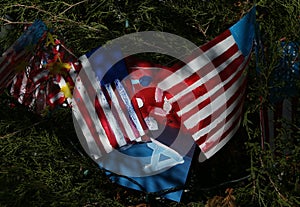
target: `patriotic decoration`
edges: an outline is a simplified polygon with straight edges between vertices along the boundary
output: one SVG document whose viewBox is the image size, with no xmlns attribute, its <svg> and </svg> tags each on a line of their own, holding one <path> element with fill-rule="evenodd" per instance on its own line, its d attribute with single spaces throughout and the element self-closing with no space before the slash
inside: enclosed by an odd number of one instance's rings
<svg viewBox="0 0 300 207">
<path fill-rule="evenodd" d="M 15 50 L 9 49 L 4 56 L 3 63 L 7 60 L 7 64 L 2 68 L 4 73 L 9 74 L 13 77 L 7 78 L 11 81 L 3 81 L 3 87 L 11 83 L 10 90 L 10 94 L 17 99 L 19 103 L 29 107 L 31 110 L 40 114 L 48 107 L 53 108 L 62 104 L 69 105 L 72 95 L 72 90 L 76 74 L 80 69 L 81 65 L 77 60 L 51 32 L 49 32 L 43 21 L 35 21 L 25 32 L 25 34 L 16 42 L 19 43 L 11 47 Z"/>
<path fill-rule="evenodd" d="M 272 78 L 269 84 L 270 90 L 269 100 L 270 102 L 270 107 L 266 107 L 262 109 L 260 117 L 262 130 L 262 148 L 267 142 L 273 149 L 275 146 L 275 139 L 278 134 L 278 132 L 285 124 L 285 128 L 289 128 L 287 123 L 292 123 L 296 116 L 296 109 L 298 102 L 299 92 L 296 85 L 300 78 L 299 68 L 300 64 L 299 57 L 299 42 L 287 42 L 283 40 L 280 43 L 282 53 L 282 57 L 279 62 L 278 66 L 274 70 L 271 76 Z"/>
<path fill-rule="evenodd" d="M 200 47 L 202 54 L 196 53 L 187 58 L 187 64 L 177 64 L 170 68 L 128 58 L 126 62 L 120 61 L 109 70 L 107 74 L 101 70 L 105 64 L 110 65 L 109 61 L 113 62 L 122 55 L 117 48 L 115 54 L 101 54 L 100 48 L 80 57 L 82 68 L 76 80 L 72 102 L 73 115 L 77 133 L 82 145 L 88 154 L 101 168 L 105 169 L 110 178 L 121 185 L 150 193 L 156 193 L 172 200 L 179 201 L 182 193 L 182 187 L 185 183 L 196 145 L 200 146 L 201 152 L 200 161 L 210 158 L 232 138 L 239 127 L 241 118 L 246 79 L 244 72 L 250 57 L 254 38 L 255 8 L 253 8 L 245 17 L 213 40 Z"/>
<path fill-rule="evenodd" d="M 174 66 L 171 70 L 172 74 L 168 73 L 164 74 L 166 70 L 157 70 L 157 66 L 142 66 L 137 68 L 141 70 L 156 70 L 156 74 L 148 75 L 150 77 L 157 77 L 154 81 L 163 97 L 158 97 L 157 89 L 154 93 L 149 92 L 155 86 L 151 86 L 149 90 L 136 95 L 135 97 L 145 100 L 154 99 L 155 104 L 160 106 L 171 120 L 170 123 L 176 128 L 180 127 L 180 122 L 183 122 L 184 130 L 191 135 L 200 148 L 204 156 L 199 159 L 209 158 L 213 155 L 229 141 L 239 127 L 241 117 L 246 81 L 244 70 L 249 60 L 254 36 L 255 9 L 228 30 L 223 33 L 210 42 L 199 48 L 204 52 L 200 55 L 195 57 L 188 57 L 189 61 L 188 64 Z M 156 100 L 164 100 L 161 103 Z M 147 113 L 143 118 L 147 118 Z M 169 95 L 165 95 L 166 91 Z"/>
<path fill-rule="evenodd" d="M 142 120 L 136 104 L 132 103 L 133 94 L 131 77 L 124 61 L 119 62 L 111 68 L 101 81 L 98 81 L 95 75 L 100 76 L 101 70 L 99 72 L 97 65 L 109 64 L 106 62 L 114 58 L 106 56 L 117 56 L 121 54 L 118 50 L 115 54 L 98 54 L 96 49 L 93 53 L 80 57 L 83 66 L 79 76 L 76 80 L 76 85 L 73 96 L 73 113 L 76 130 L 82 145 L 87 152 L 96 163 L 102 168 L 106 170 L 107 174 L 112 180 L 121 185 L 146 192 L 159 192 L 163 193 L 166 189 L 171 189 L 184 185 L 192 159 L 195 145 L 192 139 L 187 139 L 184 144 L 178 141 L 169 147 L 180 131 L 175 128 L 167 127 L 159 137 L 153 138 L 147 131 L 155 131 L 158 127 L 158 122 L 151 127 Z M 179 201 L 182 193 L 182 189 L 164 195 L 168 199 Z M 181 155 L 180 151 L 185 150 L 188 149 L 185 156 Z M 95 74 L 91 67 L 96 68 Z M 180 149 L 184 145 L 185 149 Z M 166 179 L 168 177 L 173 179 Z"/>
<path fill-rule="evenodd" d="M 36 20 L 13 45 L 3 53 L 0 59 L 0 92 L 1 92 L 8 87 L 16 73 L 21 70 L 24 69 L 26 64 L 32 56 L 32 52 L 35 51 L 38 44 L 45 36 L 47 29 L 46 25 L 42 21 Z"/>
</svg>

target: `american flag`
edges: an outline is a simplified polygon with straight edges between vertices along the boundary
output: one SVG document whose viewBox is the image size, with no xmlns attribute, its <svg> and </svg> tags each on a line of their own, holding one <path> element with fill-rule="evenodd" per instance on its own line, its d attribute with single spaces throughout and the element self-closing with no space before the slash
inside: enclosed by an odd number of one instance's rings
<svg viewBox="0 0 300 207">
<path fill-rule="evenodd" d="M 48 69 L 43 68 L 42 63 L 36 66 L 39 68 L 33 67 L 34 63 L 31 60 L 26 67 L 25 71 L 16 73 L 13 78 L 12 83 L 10 86 L 10 94 L 21 104 L 28 107 L 37 113 L 42 113 L 45 108 L 48 107 L 53 108 L 60 105 L 64 103 L 68 105 L 71 97 L 71 92 L 70 88 L 74 86 L 74 81 L 71 74 L 76 72 L 79 63 L 74 62 L 70 62 L 71 67 L 68 73 L 64 75 L 57 74 L 55 75 L 51 74 Z M 65 95 L 69 93 L 69 96 Z"/>
<path fill-rule="evenodd" d="M 68 105 L 72 94 L 72 89 L 75 84 L 74 82 L 78 71 L 80 70 L 81 66 L 77 59 L 71 54 L 57 38 L 53 43 L 48 46 L 47 47 L 45 41 L 39 42 L 38 49 L 35 54 L 31 54 L 31 58 L 25 61 L 24 65 L 12 65 L 8 68 L 13 72 L 18 66 L 20 71 L 13 76 L 12 83 L 10 86 L 10 94 L 21 104 L 25 105 L 35 112 L 40 113 L 47 107 L 53 108 L 60 105 L 64 104 Z M 48 32 L 47 35 L 51 35 Z"/>
<path fill-rule="evenodd" d="M 81 126 L 79 130 L 86 140 L 84 144 L 89 149 L 89 153 L 96 159 L 110 152 L 114 149 L 135 141 L 139 141 L 155 123 L 155 121 L 149 122 L 149 113 L 142 110 L 158 109 L 153 113 L 172 119 L 173 127 L 182 127 L 179 123 L 183 123 L 184 130 L 192 137 L 199 146 L 206 158 L 211 157 L 229 141 L 238 129 L 241 118 L 243 101 L 246 85 L 246 78 L 244 72 L 250 57 L 254 35 L 255 8 L 250 13 L 237 23 L 213 40 L 200 47 L 201 53 L 196 53 L 187 58 L 187 63 L 183 65 L 179 64 L 169 69 L 152 66 L 130 65 L 128 70 L 123 66 L 128 72 L 128 77 L 123 81 L 117 78 L 113 82 L 101 85 L 93 70 L 94 66 L 91 57 L 82 56 L 81 60 L 83 65 L 82 74 L 78 79 L 73 99 L 74 105 L 73 107 L 76 125 Z M 148 76 L 151 83 L 146 86 L 129 73 L 136 70 L 145 71 L 155 71 L 155 75 L 150 72 Z M 140 93 L 134 91 L 138 84 Z M 173 122 L 177 120 L 179 125 Z M 144 87 L 145 91 L 140 89 Z"/>
<path fill-rule="evenodd" d="M 95 74 L 86 56 L 82 56 L 80 59 L 82 64 L 82 68 L 79 75 L 76 80 L 76 86 L 74 89 L 72 105 L 75 125 L 79 126 L 76 130 L 86 138 L 86 142 L 84 145 L 88 147 L 91 155 L 96 159 L 112 151 L 113 149 L 121 147 L 139 138 L 145 134 L 144 129 L 134 109 L 128 94 L 122 82 L 117 79 L 114 82 L 101 85 L 97 79 Z M 80 139 L 81 141 L 85 139 Z"/>
<path fill-rule="evenodd" d="M 176 112 L 181 119 L 186 128 L 207 158 L 211 157 L 218 150 L 231 138 L 239 127 L 246 80 L 243 74 L 248 58 L 243 56 L 229 30 L 228 30 L 207 44 L 201 47 L 203 54 L 193 59 L 186 65 L 179 69 L 173 74 L 159 83 L 158 87 L 165 91 L 169 91 L 175 96 L 168 100 L 171 103 L 178 102 L 180 106 L 184 106 L 180 110 Z M 181 88 L 182 82 L 186 83 L 187 87 Z M 192 71 L 188 74 L 186 71 Z"/>
<path fill-rule="evenodd" d="M 46 25 L 42 21 L 38 20 L 33 23 L 15 43 L 3 53 L 0 59 L 0 92 L 7 88 L 12 81 L 17 72 L 24 70 L 27 63 L 30 59 L 32 57 L 32 53 L 36 48 L 39 42 L 44 39 L 47 29 Z"/>
<path fill-rule="evenodd" d="M 20 103 L 28 107 L 32 110 L 41 114 L 46 107 L 54 108 L 56 106 L 64 104 L 68 105 L 72 94 L 72 89 L 75 85 L 74 81 L 78 71 L 80 70 L 81 66 L 76 57 L 56 38 L 49 32 L 45 24 L 40 20 L 36 20 L 33 24 L 29 26 L 13 45 L 6 51 L 3 54 L 0 60 L 0 93 L 5 89 L 9 89 L 10 94 Z"/>
<path fill-rule="evenodd" d="M 287 42 L 283 39 L 280 43 L 282 52 L 282 56 L 279 61 L 277 65 L 272 72 L 269 84 L 270 91 L 269 98 L 269 106 L 263 106 L 260 112 L 260 116 L 262 135 L 261 144 L 264 149 L 266 143 L 268 143 L 273 150 L 275 147 L 275 139 L 279 134 L 280 130 L 284 129 L 288 132 L 287 139 L 292 140 L 293 127 L 291 127 L 291 123 L 295 123 L 297 113 L 297 109 L 299 102 L 299 91 L 297 87 L 297 82 L 300 78 L 299 67 L 300 69 L 299 52 L 299 42 Z"/>
<path fill-rule="evenodd" d="M 160 108 L 164 108 L 165 114 L 168 118 L 167 123 L 171 123 L 174 127 L 174 119 L 177 119 L 177 128 L 183 127 L 182 130 L 191 135 L 207 158 L 211 157 L 217 151 L 231 138 L 239 127 L 239 123 L 241 118 L 244 94 L 246 86 L 246 77 L 244 73 L 245 68 L 249 59 L 249 55 L 245 57 L 238 47 L 229 29 L 228 30 L 218 37 L 201 47 L 199 55 L 190 57 L 186 64 L 168 69 L 152 64 L 140 62 L 135 64 L 131 69 L 138 70 L 142 70 L 143 77 L 153 77 L 153 81 L 161 92 L 157 94 L 157 90 L 153 92 L 144 90 L 140 88 L 135 91 L 142 91 L 133 97 L 143 100 L 148 100 L 144 105 L 152 105 L 156 101 L 155 105 L 159 106 L 159 100 L 163 100 Z M 142 112 L 144 119 L 148 116 L 147 112 Z M 152 95 L 153 100 L 149 101 Z M 166 91 L 169 95 L 165 96 Z M 149 87 L 153 88 L 153 84 Z M 158 94 L 162 94 L 160 98 Z M 168 110 L 165 106 L 169 106 Z M 183 122 L 183 126 L 179 125 Z"/>
</svg>

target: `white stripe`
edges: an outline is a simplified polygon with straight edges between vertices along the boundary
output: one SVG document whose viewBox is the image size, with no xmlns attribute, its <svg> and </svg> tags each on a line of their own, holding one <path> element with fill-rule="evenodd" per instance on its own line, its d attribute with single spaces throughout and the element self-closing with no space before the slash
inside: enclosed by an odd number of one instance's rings
<svg viewBox="0 0 300 207">
<path fill-rule="evenodd" d="M 158 88 L 159 88 L 165 91 L 176 85 L 199 70 L 204 66 L 210 62 L 224 52 L 230 48 L 235 42 L 234 37 L 230 36 L 225 39 L 217 44 L 216 45 L 188 63 L 171 75 L 166 78 L 158 84 Z"/>
<path fill-rule="evenodd" d="M 110 84 L 106 84 L 105 86 L 111 99 L 111 100 L 115 107 L 114 107 L 116 110 L 124 127 L 124 128 L 129 139 L 132 141 L 136 139 L 136 137 L 129 123 L 128 124 L 128 120 L 123 111 L 115 94 Z"/>
<path fill-rule="evenodd" d="M 82 82 L 81 81 L 77 81 L 77 88 L 82 98 L 83 99 L 79 101 L 84 101 L 85 107 L 87 108 L 88 112 L 88 114 L 93 122 L 95 127 L 98 134 L 98 138 L 99 138 L 104 147 L 106 152 L 109 152 L 113 150 L 113 149 L 106 134 L 104 129 L 99 119 L 95 110 L 94 100 L 90 100 L 88 93 L 85 89 L 85 88 Z"/>
<path fill-rule="evenodd" d="M 197 88 L 214 77 L 216 76 L 223 70 L 231 63 L 241 55 L 241 52 L 238 50 L 235 54 L 228 59 L 219 66 L 198 80 L 188 87 L 184 89 L 178 93 L 168 101 L 171 103 L 172 103 L 188 93 Z"/>
<path fill-rule="evenodd" d="M 99 90 L 97 93 L 98 95 L 97 97 L 100 104 L 103 110 L 107 120 L 116 138 L 116 140 L 118 144 L 120 147 L 126 145 L 126 142 L 119 125 L 116 120 L 107 101 L 105 96 L 102 91 L 103 90 Z"/>
<path fill-rule="evenodd" d="M 64 93 L 62 92 L 58 92 L 56 95 L 49 99 L 50 103 L 54 104 L 56 101 L 63 97 L 64 97 Z"/>
<path fill-rule="evenodd" d="M 242 119 L 240 119 L 238 124 L 232 130 L 227 136 L 216 145 L 208 151 L 204 153 L 207 158 L 207 159 L 211 157 L 227 143 L 234 135 L 239 128 L 239 127 L 241 120 Z M 205 147 L 203 145 L 199 147 L 202 149 Z"/>
<path fill-rule="evenodd" d="M 131 103 L 130 98 L 129 98 L 127 93 L 125 89 L 120 81 L 116 79 L 115 82 L 116 87 L 119 93 L 122 100 L 126 106 L 128 111 L 129 115 L 134 123 L 140 135 L 141 136 L 145 135 L 145 133 L 143 129 L 136 113 Z"/>
<path fill-rule="evenodd" d="M 39 93 L 40 89 L 39 85 L 40 87 L 40 84 L 39 84 L 37 85 L 36 86 L 34 92 L 32 96 L 32 101 L 29 106 L 29 107 L 33 107 L 35 102 L 36 102 L 38 93 Z"/>
<path fill-rule="evenodd" d="M 240 105 L 240 101 L 242 97 L 242 95 L 240 95 L 234 103 L 229 106 L 231 107 L 226 108 L 222 113 L 222 114 L 217 117 L 206 127 L 202 128 L 191 136 L 195 139 L 193 140 L 197 140 L 201 137 L 208 133 L 216 127 L 220 122 L 225 121 L 226 121 L 226 117 L 236 108 L 239 103 Z"/>
<path fill-rule="evenodd" d="M 74 83 L 75 83 L 77 75 L 75 68 L 73 64 L 74 63 L 71 63 L 71 67 L 69 71 L 70 76 Z M 74 64 L 76 64 L 75 62 Z"/>
<path fill-rule="evenodd" d="M 33 79 L 34 82 L 36 82 L 42 78 L 47 76 L 49 73 L 49 71 L 47 70 L 45 70 L 36 75 Z"/>
<path fill-rule="evenodd" d="M 100 150 L 90 131 L 85 120 L 78 107 L 76 103 L 76 101 L 74 101 L 72 106 L 73 112 L 74 117 L 75 115 L 75 120 L 78 124 L 79 127 L 80 125 L 80 129 L 76 128 L 76 130 L 81 130 L 82 134 L 84 135 L 84 139 L 86 142 L 88 146 L 88 149 L 90 153 L 93 157 L 98 156 L 96 157 L 101 157 L 102 155 L 103 154 L 107 152 L 101 152 L 101 148 Z M 82 101 L 81 99 L 80 101 Z"/>
<path fill-rule="evenodd" d="M 21 103 L 23 103 L 24 96 L 26 92 L 27 81 L 28 79 L 26 74 L 25 73 L 24 71 L 22 82 L 19 93 L 19 97 L 18 99 L 19 103 L 23 104 Z"/>
<path fill-rule="evenodd" d="M 185 126 L 189 129 L 193 127 L 197 124 L 199 122 L 194 120 L 199 120 L 203 119 L 212 114 L 215 110 L 219 109 L 222 105 L 227 103 L 227 100 L 231 98 L 237 90 L 242 84 L 243 82 L 243 78 L 239 78 L 234 84 L 223 93 L 214 100 L 209 104 L 195 114 L 194 114 L 184 121 Z M 201 97 L 200 97 L 195 101 L 191 103 L 197 102 L 196 103 L 201 102 L 204 100 L 206 100 Z M 222 83 L 218 85 L 224 86 Z M 191 104 L 190 104 L 186 107 L 190 107 Z M 194 105 L 197 106 L 198 104 Z M 200 102 L 199 100 L 200 98 Z"/>
<path fill-rule="evenodd" d="M 201 145 L 199 146 L 202 147 L 206 143 L 212 141 L 217 141 L 232 125 L 236 120 L 240 118 L 240 113 L 241 115 L 242 109 L 244 107 L 240 106 L 238 110 L 231 119 L 222 126 L 218 131 L 208 138 L 206 142 L 205 142 Z M 239 124 L 238 123 L 235 127 L 239 128 Z M 229 114 L 228 112 L 227 114 Z"/>
<path fill-rule="evenodd" d="M 9 64 L 13 63 L 17 60 L 22 56 L 25 54 L 25 50 L 23 50 L 19 53 L 18 54 L 17 56 L 16 53 L 13 49 L 13 54 L 11 54 L 9 59 L 7 60 L 6 64 L 1 67 L 1 71 L 4 69 L 2 68 L 6 68 Z M 3 55 L 1 59 L 3 60 L 0 60 L 0 64 L 5 60 L 5 56 Z M 16 55 L 15 59 L 14 57 L 13 59 L 14 55 Z M 6 56 L 8 55 L 7 53 Z"/>
<path fill-rule="evenodd" d="M 61 89 L 62 87 L 67 86 L 67 84 L 64 78 L 61 76 L 59 81 L 58 84 Z"/>
<path fill-rule="evenodd" d="M 11 95 L 14 95 L 14 87 L 18 79 L 17 75 L 15 75 L 13 79 L 13 81 L 10 92 Z"/>
<path fill-rule="evenodd" d="M 177 112 L 178 116 L 181 116 L 189 111 L 193 108 L 200 104 L 200 103 L 208 98 L 213 96 L 213 94 L 217 92 L 217 91 L 223 87 L 234 78 L 235 75 L 243 68 L 247 61 L 244 61 L 233 74 L 221 83 L 217 84 L 214 88 L 210 90 L 206 93 L 195 100 L 187 105 L 179 111 Z"/>
<path fill-rule="evenodd" d="M 13 53 L 6 63 L 6 64 L 1 67 L 0 71 L 2 72 L 8 66 L 13 62 L 18 59 L 25 54 L 25 50 L 23 50 L 15 57 L 17 58 L 12 59 L 12 58 L 16 53 L 12 46 L 11 48 L 8 49 L 7 52 L 3 53 L 3 55 L 0 60 L 0 64 L 5 60 L 7 55 L 12 51 L 13 51 Z M 10 69 L 3 77 L 0 77 L 0 84 L 3 84 L 3 82 L 6 82 L 6 86 L 8 84 L 10 80 L 9 80 L 12 73 L 16 74 L 15 73 L 14 69 Z M 22 100 L 21 104 L 23 102 L 23 98 Z"/>
<path fill-rule="evenodd" d="M 112 146 L 111 146 L 108 138 L 97 115 L 95 109 L 94 100 L 90 100 L 89 96 L 87 94 L 88 92 L 86 91 L 81 79 L 81 81 L 76 82 L 77 86 L 76 86 L 82 97 L 85 102 L 86 107 L 99 135 L 100 140 L 103 144 L 107 153 L 113 150 Z M 82 70 L 84 70 L 88 78 L 88 80 L 84 80 L 89 82 L 93 87 L 95 91 L 100 90 L 100 83 L 97 81 L 96 76 L 86 56 L 81 56 L 80 59 L 82 63 Z M 91 94 L 96 96 L 96 91 L 95 94 Z M 87 84 L 86 82 L 85 85 Z"/>
</svg>

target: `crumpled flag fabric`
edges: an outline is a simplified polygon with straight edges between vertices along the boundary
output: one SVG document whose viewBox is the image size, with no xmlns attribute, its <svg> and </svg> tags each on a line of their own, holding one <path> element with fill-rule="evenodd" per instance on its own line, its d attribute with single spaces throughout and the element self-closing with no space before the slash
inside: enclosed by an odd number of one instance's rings
<svg viewBox="0 0 300 207">
<path fill-rule="evenodd" d="M 45 24 L 44 26 L 45 30 L 34 49 L 29 48 L 30 52 L 27 59 L 23 60 L 22 64 L 15 65 L 10 65 L 11 70 L 19 71 L 13 77 L 10 89 L 10 94 L 17 99 L 19 103 L 29 107 L 33 111 L 40 114 L 44 109 L 48 108 L 52 109 L 60 105 L 69 105 L 76 76 L 82 65 L 78 61 L 61 42 L 57 37 L 47 30 Z M 30 31 L 37 29 L 36 24 L 43 24 L 42 22 L 37 21 L 27 29 Z M 29 33 L 29 39 L 35 39 L 31 35 L 31 34 L 35 32 Z M 29 32 L 25 31 L 26 35 Z"/>
<path fill-rule="evenodd" d="M 16 73 L 21 70 L 24 70 L 28 61 L 32 58 L 32 52 L 35 51 L 39 43 L 44 39 L 47 32 L 47 28 L 45 24 L 40 20 L 36 20 L 24 33 L 24 34 L 20 36 L 12 46 L 3 53 L 0 59 L 0 92 L 1 92 L 10 85 Z"/>
<path fill-rule="evenodd" d="M 250 12 L 234 25 L 211 41 L 200 47 L 202 54 L 194 53 L 187 57 L 187 64 L 180 63 L 168 68 L 145 62 L 138 62 L 125 65 L 120 61 L 118 66 L 107 63 L 118 57 L 115 51 L 105 54 L 100 49 L 80 57 L 82 64 L 82 69 L 76 81 L 73 97 L 73 114 L 76 131 L 80 141 L 87 153 L 100 167 L 105 169 L 112 180 L 121 185 L 146 192 L 164 196 L 169 199 L 179 202 L 182 194 L 182 188 L 176 188 L 184 186 L 196 145 L 202 150 L 198 161 L 203 161 L 211 157 L 219 150 L 232 138 L 239 128 L 243 110 L 243 102 L 246 86 L 246 80 L 245 69 L 249 62 L 253 44 L 255 29 L 255 7 Z M 110 66 L 111 73 L 109 79 L 105 79 L 105 65 Z"/>
</svg>

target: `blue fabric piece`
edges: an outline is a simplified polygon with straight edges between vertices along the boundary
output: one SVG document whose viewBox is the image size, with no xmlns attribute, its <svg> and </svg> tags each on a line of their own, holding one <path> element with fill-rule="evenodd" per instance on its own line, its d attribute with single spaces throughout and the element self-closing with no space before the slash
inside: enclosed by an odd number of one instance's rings
<svg viewBox="0 0 300 207">
<path fill-rule="evenodd" d="M 38 43 L 38 42 L 42 37 L 48 29 L 47 28 L 43 21 L 39 20 L 36 20 L 24 33 L 23 35 L 19 37 L 15 44 L 13 46 L 14 49 L 17 53 L 23 50 L 27 47 L 29 47 L 33 46 Z"/>
<path fill-rule="evenodd" d="M 144 76 L 140 78 L 139 81 L 140 84 L 145 87 L 146 86 L 148 86 L 152 81 L 152 77 L 148 76 Z"/>
<path fill-rule="evenodd" d="M 118 176 L 108 172 L 107 173 L 111 180 L 123 186 L 131 188 L 137 190 L 142 190 L 140 186 L 141 186 L 148 192 L 157 192 L 170 189 L 177 187 L 184 186 L 187 178 L 192 158 L 185 155 L 184 159 L 184 163 L 180 165 L 175 166 L 168 170 L 156 175 L 144 177 L 131 177 L 129 178 L 140 184 L 138 185 L 126 178 Z M 125 151 L 125 154 L 129 153 L 133 156 L 144 155 L 145 157 L 150 156 L 152 152 L 147 154 L 148 149 L 145 145 L 147 144 L 139 144 L 133 146 L 130 148 L 131 152 Z M 183 192 L 183 190 L 179 190 L 167 193 L 161 196 L 174 201 L 179 202 Z"/>
<path fill-rule="evenodd" d="M 100 50 L 101 46 L 91 51 L 86 54 L 86 57 L 90 59 L 91 59 L 92 57 L 93 61 L 91 61 L 92 67 L 101 83 L 101 85 L 114 82 L 115 79 L 119 79 L 120 81 L 128 75 L 127 67 L 122 55 L 120 48 L 115 47 L 106 52 L 104 48 L 104 50 Z"/>
<path fill-rule="evenodd" d="M 167 190 L 171 190 L 174 188 L 184 186 L 187 178 L 192 159 L 193 158 L 185 155 L 183 164 L 177 165 L 161 173 L 155 175 L 144 177 L 129 177 L 130 179 L 123 177 L 117 175 L 106 171 L 106 173 L 112 181 L 117 183 L 123 186 L 137 190 L 144 190 L 147 192 L 155 192 L 159 193 L 160 191 Z M 146 145 L 147 143 L 134 145 L 127 150 L 121 152 L 130 156 L 139 157 L 149 157 L 152 153 Z M 183 191 L 182 189 L 178 190 L 173 192 L 171 191 L 161 196 L 177 202 L 180 201 Z M 192 152 L 194 151 L 195 145 L 193 146 Z M 134 180 L 135 182 L 130 181 Z M 156 196 L 160 196 L 159 194 Z"/>
<path fill-rule="evenodd" d="M 181 198 L 183 192 L 182 188 L 172 191 L 172 189 L 184 186 L 186 181 L 196 145 L 195 143 L 188 152 L 183 158 L 184 159 L 184 163 L 172 167 L 167 170 L 160 173 L 149 176 L 139 177 L 124 177 L 110 172 L 106 172 L 112 181 L 117 183 L 123 186 L 137 190 L 144 191 L 152 193 L 157 193 L 157 195 L 174 201 L 179 202 Z M 153 151 L 147 146 L 147 143 L 139 143 L 120 151 L 131 157 L 140 158 L 140 161 L 147 163 L 152 155 Z M 166 127 L 165 131 L 156 139 L 167 146 L 171 145 L 173 141 L 171 137 L 177 137 L 177 129 Z M 130 168 L 124 167 L 124 170 L 120 164 L 120 171 L 126 172 L 123 175 L 125 176 L 132 173 L 128 171 L 137 171 L 140 169 Z M 158 193 L 163 193 L 164 190 L 171 190 L 171 191 L 161 195 Z M 163 156 L 161 159 L 164 160 Z M 103 167 L 100 165 L 101 169 Z"/>
<path fill-rule="evenodd" d="M 238 47 L 242 52 L 244 56 L 248 56 L 250 54 L 255 34 L 255 29 L 256 15 L 255 17 L 256 10 L 254 6 L 247 15 L 246 15 L 238 22 L 231 27 L 229 29 L 235 40 L 238 46 Z"/>
</svg>

